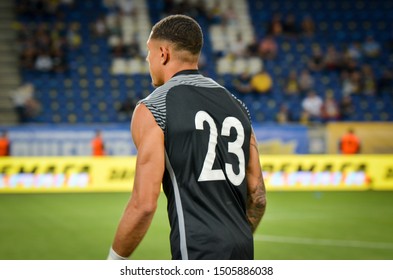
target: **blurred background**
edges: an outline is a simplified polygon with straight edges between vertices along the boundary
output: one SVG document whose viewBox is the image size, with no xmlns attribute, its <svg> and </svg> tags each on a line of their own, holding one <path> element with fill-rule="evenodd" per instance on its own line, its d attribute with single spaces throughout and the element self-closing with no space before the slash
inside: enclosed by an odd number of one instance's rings
<svg viewBox="0 0 393 280">
<path fill-rule="evenodd" d="M 217 80 L 248 106 L 255 126 L 260 126 L 262 132 L 258 134 L 263 154 L 292 153 L 338 153 L 337 140 L 349 125 L 339 126 L 344 123 L 357 122 L 360 126 L 354 130 L 363 138 L 363 153 L 390 153 L 393 149 L 391 138 L 393 114 L 392 106 L 393 54 L 392 2 L 381 0 L 370 2 L 361 0 L 331 1 L 267 1 L 235 0 L 217 1 L 192 0 L 182 1 L 116 0 L 4 0 L 0 5 L 0 63 L 0 128 L 8 131 L 12 141 L 11 154 L 19 156 L 42 155 L 87 155 L 91 153 L 85 138 L 92 138 L 97 127 L 103 130 L 103 136 L 108 142 L 108 155 L 133 154 L 134 150 L 115 149 L 129 135 L 123 134 L 124 128 L 128 126 L 135 103 L 153 91 L 146 62 L 146 42 L 152 25 L 165 15 L 176 13 L 188 14 L 197 20 L 204 30 L 205 42 L 200 64 L 201 72 Z M 73 143 L 65 144 L 62 136 L 69 135 L 70 129 L 79 133 L 72 133 Z M 371 123 L 375 131 L 370 138 L 369 127 L 362 126 Z M 56 131 L 46 138 L 47 129 Z M 385 123 L 376 130 L 374 123 Z M 35 143 L 37 139 L 47 147 Z M 124 146 L 130 145 L 128 137 Z M 117 145 L 109 145 L 114 141 L 118 141 Z"/>
<path fill-rule="evenodd" d="M 338 138 L 355 122 L 355 131 L 363 140 L 362 153 L 391 153 L 393 149 L 392 139 L 393 53 L 392 2 L 381 0 L 370 2 L 361 0 L 331 1 L 267 1 L 235 0 L 217 1 L 191 0 L 184 1 L 114 0 L 4 0 L 0 5 L 0 63 L 0 129 L 7 130 L 11 141 L 10 154 L 17 156 L 46 155 L 90 155 L 91 149 L 87 139 L 93 138 L 96 128 L 102 129 L 108 155 L 126 155 L 136 152 L 129 145 L 128 127 L 135 103 L 150 93 L 152 89 L 146 61 L 146 42 L 152 25 L 165 15 L 177 13 L 188 14 L 197 20 L 203 28 L 205 42 L 200 63 L 201 72 L 217 80 L 247 105 L 256 126 L 263 154 L 309 154 L 338 153 Z"/>
<path fill-rule="evenodd" d="M 0 6 L 0 156 L 0 199 L 3 206 L 1 218 L 8 222 L 0 225 L 3 253 L 0 258 L 24 258 L 7 245 L 18 227 L 30 219 L 18 210 L 22 204 L 34 214 L 38 206 L 57 200 L 45 193 L 74 193 L 121 192 L 111 203 L 120 199 L 122 206 L 132 184 L 135 149 L 130 136 L 129 125 L 135 104 L 153 91 L 146 61 L 146 42 L 153 24 L 168 14 L 188 14 L 198 21 L 204 32 L 204 45 L 199 67 L 201 73 L 214 79 L 227 88 L 248 106 L 259 145 L 267 189 L 279 191 L 270 195 L 273 203 L 266 217 L 268 231 L 261 235 L 260 242 L 305 245 L 318 239 L 317 246 L 343 247 L 348 256 L 336 251 L 308 253 L 295 247 L 280 254 L 272 246 L 257 258 L 393 258 L 392 208 L 391 203 L 393 182 L 393 2 L 386 0 L 314 0 L 223 0 L 219 1 L 195 0 L 1 0 Z M 67 253 L 52 256 L 49 249 L 45 258 L 100 258 L 103 253 L 75 255 Z M 104 229 L 97 225 L 107 246 L 109 242 L 117 220 Z M 314 225 L 320 232 L 293 228 L 292 232 L 283 225 L 300 225 L 299 221 L 305 221 L 304 228 Z M 44 193 L 42 200 L 21 194 L 5 196 L 4 193 Z M 336 219 L 342 215 L 353 222 L 341 227 L 336 227 Z M 352 234 L 365 229 L 359 225 L 379 222 L 357 238 Z M 348 246 L 357 250 L 351 251 L 340 243 L 329 242 L 334 238 L 351 240 Z M 93 215 L 90 211 L 101 207 L 83 201 L 90 219 Z M 374 202 L 373 211 L 364 216 L 363 205 Z M 140 258 L 168 258 L 167 254 L 154 256 L 141 253 Z M 64 213 L 82 206 L 71 204 L 63 209 Z M 115 207 L 111 216 L 106 218 L 120 215 L 121 209 Z M 38 200 L 30 209 L 23 198 L 30 202 Z M 47 243 L 36 241 L 37 250 Z M 365 248 L 370 250 L 359 256 L 359 251 Z M 44 222 L 38 230 L 47 230 Z M 281 236 L 291 232 L 287 240 Z M 346 192 L 360 189 L 367 192 Z M 333 211 L 337 216 L 326 218 Z M 59 201 L 71 199 L 58 196 Z M 4 213 L 16 214 L 11 218 Z M 29 258 L 41 258 L 33 254 Z"/>
</svg>

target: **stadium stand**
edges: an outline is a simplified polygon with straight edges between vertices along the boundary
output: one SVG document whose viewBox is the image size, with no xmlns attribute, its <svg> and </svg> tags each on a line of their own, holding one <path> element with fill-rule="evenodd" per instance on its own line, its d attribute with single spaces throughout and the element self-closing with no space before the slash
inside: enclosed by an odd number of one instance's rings
<svg viewBox="0 0 393 280">
<path fill-rule="evenodd" d="M 301 92 L 289 95 L 285 93 L 286 80 L 292 70 L 299 74 L 305 69 L 309 70 L 314 81 L 313 89 L 323 100 L 326 94 L 331 95 L 340 104 L 347 90 L 354 108 L 347 106 L 344 120 L 355 121 L 393 121 L 392 53 L 393 29 L 393 2 L 380 0 L 370 2 L 364 0 L 300 1 L 282 0 L 266 1 L 262 0 L 192 1 L 156 1 L 152 0 L 94 1 L 41 1 L 17 0 L 16 4 L 18 40 L 21 57 L 20 70 L 22 83 L 32 83 L 35 88 L 35 97 L 41 104 L 43 111 L 28 121 L 38 123 L 83 123 L 128 122 L 130 117 L 119 112 L 123 102 L 130 99 L 137 100 L 147 95 L 152 89 L 145 59 L 145 45 L 151 26 L 164 15 L 172 13 L 186 13 L 196 18 L 204 30 L 205 40 L 201 65 L 201 71 L 214 78 L 231 90 L 248 105 L 255 122 L 275 122 L 280 109 L 286 106 L 294 122 L 303 122 L 301 104 L 305 94 Z M 270 95 L 249 94 L 243 95 L 235 91 L 233 81 L 244 72 L 256 75 L 262 68 L 274 78 Z M 36 68 L 38 54 L 45 56 L 45 42 L 50 45 L 50 63 L 43 58 L 41 68 Z M 329 48 L 330 62 L 334 56 L 331 51 L 333 45 L 340 65 L 330 63 L 328 68 L 323 63 Z M 262 48 L 276 50 L 276 55 L 264 56 L 259 52 L 262 42 L 267 38 L 272 39 Z M 34 64 L 27 58 L 32 43 L 35 47 Z M 310 67 L 311 62 L 322 62 L 319 69 Z M 320 51 L 320 57 L 312 58 L 315 50 Z M 43 5 L 31 6 L 33 2 Z"/>
</svg>

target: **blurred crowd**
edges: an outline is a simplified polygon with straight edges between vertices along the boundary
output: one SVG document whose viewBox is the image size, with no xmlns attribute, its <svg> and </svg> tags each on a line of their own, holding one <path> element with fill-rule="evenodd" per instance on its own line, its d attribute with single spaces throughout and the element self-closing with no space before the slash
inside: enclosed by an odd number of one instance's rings
<svg viewBox="0 0 393 280">
<path fill-rule="evenodd" d="M 17 32 L 19 60 L 21 70 L 62 73 L 68 70 L 67 54 L 68 48 L 77 48 L 81 45 L 82 39 L 78 31 L 79 27 L 78 22 L 68 23 L 65 20 L 64 8 L 72 9 L 74 3 L 73 0 L 59 0 L 55 1 L 45 0 L 18 0 L 15 7 L 17 15 L 27 20 L 25 21 L 18 21 L 15 26 Z"/>
<path fill-rule="evenodd" d="M 353 95 L 370 96 L 377 96 L 387 92 L 393 93 L 393 72 L 391 68 L 381 69 L 381 75 L 376 75 L 373 61 L 379 59 L 384 47 L 372 34 L 364 34 L 363 40 L 352 42 L 342 45 L 332 42 L 325 47 L 315 42 L 307 56 L 302 69 L 287 69 L 288 76 L 278 78 L 277 73 L 270 73 L 263 67 L 255 73 L 245 71 L 234 76 L 232 85 L 239 97 L 264 95 L 271 96 L 273 87 L 283 78 L 284 82 L 280 83 L 281 91 L 285 97 L 295 96 L 301 100 L 301 112 L 296 112 L 284 99 L 277 107 L 276 121 L 280 123 L 293 122 L 305 123 L 350 120 L 355 110 L 352 99 Z M 77 3 L 72 0 L 16 0 L 16 13 L 26 18 L 41 18 L 35 25 L 29 21 L 18 21 L 16 26 L 18 33 L 18 49 L 20 57 L 20 68 L 32 71 L 56 73 L 63 73 L 69 70 L 67 53 L 70 49 L 78 49 L 83 42 L 78 21 L 66 22 L 64 11 L 71 11 Z M 236 40 L 219 51 L 213 50 L 214 61 L 229 56 L 233 61 L 237 58 L 258 58 L 262 63 L 270 60 L 273 64 L 283 54 L 280 45 L 282 38 L 292 40 L 313 39 L 317 31 L 317 24 L 311 15 L 304 14 L 301 19 L 290 13 L 283 15 L 278 13 L 272 15 L 268 21 L 258 23 L 254 28 L 264 30 L 264 35 L 260 38 L 254 37 L 250 40 L 246 40 L 245 35 L 240 32 L 236 35 Z M 111 57 L 116 58 L 144 58 L 145 55 L 137 31 L 125 42 L 121 23 L 123 16 L 136 17 L 139 12 L 133 0 L 101 0 L 107 11 L 90 23 L 91 36 L 108 40 Z M 217 25 L 227 28 L 238 26 L 240 20 L 234 6 L 230 4 L 223 6 L 219 0 L 208 6 L 204 1 L 185 1 L 165 0 L 162 4 L 162 16 L 179 13 L 202 19 L 210 26 Z M 341 87 L 338 95 L 332 88 L 321 93 L 316 86 L 322 77 L 333 74 L 339 79 Z M 119 113 L 131 114 L 136 101 L 129 97 L 119 108 Z M 210 59 L 203 52 L 200 63 L 202 72 Z"/>
<path fill-rule="evenodd" d="M 373 61 L 379 60 L 382 50 L 382 45 L 370 34 L 365 34 L 364 40 L 349 43 L 342 46 L 332 41 L 326 48 L 315 42 L 310 53 L 306 58 L 303 69 L 290 69 L 281 86 L 282 92 L 287 96 L 296 96 L 301 98 L 302 113 L 296 118 L 285 100 L 280 106 L 275 120 L 282 123 L 297 121 L 306 124 L 313 122 L 343 121 L 350 120 L 354 110 L 352 99 L 353 95 L 364 96 L 379 96 L 383 93 L 389 93 L 393 96 L 393 70 L 387 67 L 382 70 L 382 74 L 378 78 L 372 66 Z M 305 37 L 312 40 L 316 30 L 316 24 L 311 15 L 305 15 L 299 22 L 293 14 L 288 14 L 283 18 L 281 14 L 274 14 L 269 22 L 262 24 L 266 31 L 266 35 L 258 41 L 257 39 L 252 45 L 243 44 L 242 52 L 233 52 L 232 55 L 245 55 L 252 49 L 263 61 L 270 60 L 275 61 L 280 54 L 278 39 L 300 40 Z M 270 94 L 274 83 L 278 81 L 277 77 L 265 71 L 254 74 L 243 72 L 234 81 L 233 85 L 241 95 L 254 94 Z M 332 88 L 323 92 L 319 92 L 316 86 L 317 78 L 329 77 L 332 73 L 339 78 L 341 86 L 339 94 L 335 94 Z M 256 83 L 259 77 L 263 77 L 260 82 Z"/>
</svg>

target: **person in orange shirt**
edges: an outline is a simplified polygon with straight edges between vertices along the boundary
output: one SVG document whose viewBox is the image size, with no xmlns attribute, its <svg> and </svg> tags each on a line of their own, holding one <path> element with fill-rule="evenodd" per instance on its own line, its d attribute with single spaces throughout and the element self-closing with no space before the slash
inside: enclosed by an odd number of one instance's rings
<svg viewBox="0 0 393 280">
<path fill-rule="evenodd" d="M 3 156 L 10 156 L 10 142 L 8 138 L 8 135 L 6 131 L 4 131 L 1 136 L 0 139 L 0 157 Z"/>
<path fill-rule="evenodd" d="M 92 148 L 92 155 L 95 156 L 104 156 L 105 154 L 105 148 L 103 139 L 101 133 L 101 131 L 96 131 L 96 132 L 95 136 L 91 142 Z"/>
<path fill-rule="evenodd" d="M 350 128 L 347 133 L 342 136 L 340 140 L 339 149 L 342 155 L 343 154 L 356 154 L 360 153 L 361 145 L 359 138 L 355 135 L 354 130 Z"/>
</svg>

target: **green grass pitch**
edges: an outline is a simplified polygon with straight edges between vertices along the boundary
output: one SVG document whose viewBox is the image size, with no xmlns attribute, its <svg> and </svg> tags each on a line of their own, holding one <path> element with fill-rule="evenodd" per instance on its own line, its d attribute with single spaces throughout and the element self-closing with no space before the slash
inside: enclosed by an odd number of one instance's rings
<svg viewBox="0 0 393 280">
<path fill-rule="evenodd" d="M 304 260 L 385 259 L 393 259 L 393 192 L 367 192 L 268 192 L 268 210 L 255 235 L 255 258 L 273 260 Z M 114 235 L 119 220 L 130 194 L 125 193 L 91 193 L 87 194 L 0 194 L 0 259 L 5 260 L 35 259 L 40 260 L 52 259 L 61 260 L 105 259 Z M 169 229 L 166 212 L 166 199 L 162 193 L 156 214 L 149 232 L 132 257 L 134 259 L 170 259 L 169 244 Z"/>
</svg>

